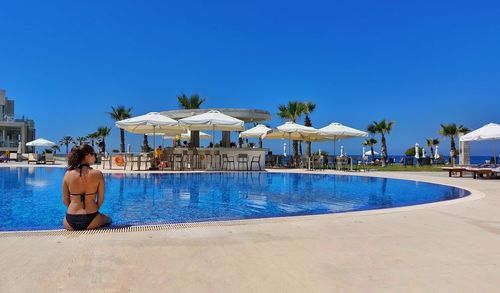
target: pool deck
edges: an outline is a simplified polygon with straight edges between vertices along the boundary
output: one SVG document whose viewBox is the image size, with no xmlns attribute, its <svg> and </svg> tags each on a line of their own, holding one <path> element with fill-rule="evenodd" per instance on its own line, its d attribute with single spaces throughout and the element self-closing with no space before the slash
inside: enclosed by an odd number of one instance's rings
<svg viewBox="0 0 500 293">
<path fill-rule="evenodd" d="M 471 178 L 449 178 L 447 173 L 391 172 L 342 173 L 333 171 L 321 171 L 325 173 L 408 179 L 452 185 L 471 190 L 473 194 L 467 198 L 427 205 L 381 210 L 324 215 L 242 221 L 134 232 L 73 233 L 69 232 L 32 234 L 0 234 L 0 292 L 256 292 L 483 292 L 498 292 L 500 287 L 500 180 L 475 180 Z"/>
</svg>

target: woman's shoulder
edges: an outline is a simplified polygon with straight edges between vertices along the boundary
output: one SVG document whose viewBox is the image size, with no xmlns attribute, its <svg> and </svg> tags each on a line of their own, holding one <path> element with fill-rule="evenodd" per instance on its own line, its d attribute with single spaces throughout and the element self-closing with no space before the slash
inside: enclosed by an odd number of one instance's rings
<svg viewBox="0 0 500 293">
<path fill-rule="evenodd" d="M 103 174 L 100 170 L 94 169 L 90 169 L 89 172 L 89 174 L 93 175 L 91 176 L 102 177 L 103 175 Z"/>
</svg>

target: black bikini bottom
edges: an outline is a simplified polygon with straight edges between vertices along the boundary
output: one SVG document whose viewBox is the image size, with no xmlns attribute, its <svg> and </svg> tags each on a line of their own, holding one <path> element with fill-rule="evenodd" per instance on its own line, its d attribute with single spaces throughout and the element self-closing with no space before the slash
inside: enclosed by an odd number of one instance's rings
<svg viewBox="0 0 500 293">
<path fill-rule="evenodd" d="M 75 230 L 83 230 L 87 229 L 87 228 L 93 220 L 99 213 L 100 212 L 94 212 L 96 213 L 84 214 L 66 214 L 66 220 L 71 227 Z"/>
</svg>

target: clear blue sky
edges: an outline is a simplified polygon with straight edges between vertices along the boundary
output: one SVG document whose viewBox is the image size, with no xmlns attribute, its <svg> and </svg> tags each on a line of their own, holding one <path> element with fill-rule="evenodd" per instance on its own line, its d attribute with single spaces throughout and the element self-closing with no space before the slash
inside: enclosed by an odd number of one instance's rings
<svg viewBox="0 0 500 293">
<path fill-rule="evenodd" d="M 258 1 L 49 1 L 0 1 L 0 85 L 16 103 L 16 113 L 35 119 L 38 136 L 57 141 L 65 135 L 80 136 L 93 132 L 98 126 L 115 125 L 104 112 L 117 105 L 133 106 L 133 115 L 178 108 L 176 97 L 179 93 L 198 93 L 209 98 L 202 107 L 244 107 L 269 110 L 275 118 L 268 124 L 275 126 L 283 122 L 275 116 L 278 104 L 294 100 L 315 102 L 318 108 L 312 115 L 313 126 L 319 127 L 335 121 L 363 130 L 371 121 L 385 118 L 395 121 L 394 129 L 388 138 L 389 154 L 399 154 L 416 142 L 424 144 L 426 137 L 438 137 L 439 124 L 455 122 L 474 129 L 490 122 L 500 123 L 500 2 L 493 1 Z M 492 143 L 472 144 L 472 155 L 491 154 Z M 360 139 L 341 142 L 351 154 L 361 153 Z M 119 145 L 119 132 L 114 126 L 108 143 L 113 149 Z M 127 143 L 140 144 L 141 136 L 127 134 Z M 332 143 L 321 143 L 313 147 L 332 151 Z M 279 150 L 280 141 L 270 141 L 265 144 Z M 450 143 L 444 139 L 441 150 L 446 153 Z"/>
</svg>

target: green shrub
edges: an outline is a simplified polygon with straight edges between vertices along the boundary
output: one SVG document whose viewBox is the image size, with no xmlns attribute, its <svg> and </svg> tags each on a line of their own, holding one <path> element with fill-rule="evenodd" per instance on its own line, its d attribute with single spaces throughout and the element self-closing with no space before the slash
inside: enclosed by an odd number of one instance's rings
<svg viewBox="0 0 500 293">
<path fill-rule="evenodd" d="M 405 151 L 405 155 L 408 156 L 414 157 L 415 155 L 415 147 L 411 147 L 409 148 Z M 419 147 L 419 156 L 422 157 L 423 153 L 423 148 L 421 147 Z"/>
</svg>

